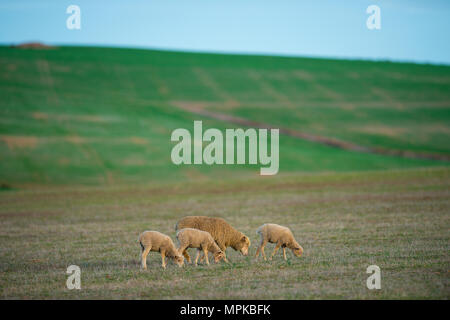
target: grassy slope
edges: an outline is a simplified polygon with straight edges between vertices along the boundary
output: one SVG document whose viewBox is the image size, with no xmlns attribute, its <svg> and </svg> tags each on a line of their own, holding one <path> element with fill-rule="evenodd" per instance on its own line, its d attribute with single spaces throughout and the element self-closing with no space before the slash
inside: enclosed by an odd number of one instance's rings
<svg viewBox="0 0 450 320">
<path fill-rule="evenodd" d="M 448 270 L 450 262 L 449 251 L 449 171 L 445 169 L 408 170 L 309 175 L 281 175 L 271 179 L 260 179 L 170 184 L 141 187 L 80 187 L 26 190 L 0 193 L 0 298 L 88 298 L 231 299 L 358 298 L 367 299 L 390 298 L 427 298 L 450 299 Z M 264 262 L 241 256 L 231 249 L 227 252 L 232 264 L 179 268 L 170 262 L 167 270 L 162 273 L 160 255 L 156 253 L 149 254 L 149 271 L 140 272 L 138 261 L 139 252 L 138 233 L 146 229 L 155 229 L 175 237 L 174 225 L 181 216 L 200 213 L 221 216 L 249 236 L 252 242 L 250 253 L 254 255 L 258 240 L 255 231 L 260 224 L 273 221 L 290 226 L 305 251 L 303 258 L 295 258 L 288 252 L 289 261 L 283 262 L 281 250 L 273 261 Z M 66 267 L 72 264 L 81 266 L 81 291 L 65 289 Z M 373 264 L 380 266 L 382 273 L 382 289 L 370 291 L 366 287 L 366 267 Z M 273 246 L 269 244 L 265 253 L 271 253 Z"/>
<path fill-rule="evenodd" d="M 90 184 L 209 178 L 240 175 L 257 175 L 258 167 L 243 167 L 174 166 L 170 161 L 170 132 L 179 127 L 191 128 L 193 119 L 203 119 L 174 107 L 180 102 L 187 103 L 284 127 L 341 138 L 363 144 L 408 150 L 449 153 L 449 99 L 450 67 L 438 66 L 264 57 L 195 54 L 106 48 L 59 48 L 52 50 L 25 50 L 0 47 L 0 182 L 14 185 L 21 184 L 85 183 Z M 435 161 L 410 160 L 384 156 L 354 153 L 283 137 L 280 142 L 280 171 L 345 171 L 415 167 L 443 164 Z M 220 128 L 235 127 L 229 124 L 204 119 L 205 125 Z"/>
</svg>

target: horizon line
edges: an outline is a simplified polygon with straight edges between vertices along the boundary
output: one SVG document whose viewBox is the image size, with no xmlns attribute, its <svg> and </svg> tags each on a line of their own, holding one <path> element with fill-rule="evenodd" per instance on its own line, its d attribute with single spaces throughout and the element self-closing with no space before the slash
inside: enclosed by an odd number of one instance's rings
<svg viewBox="0 0 450 320">
<path fill-rule="evenodd" d="M 36 40 L 29 40 L 31 41 L 17 42 L 4 42 L 0 41 L 0 46 L 8 46 L 13 47 L 21 45 L 36 43 L 49 46 L 60 47 L 75 47 L 98 48 L 125 49 L 131 49 L 166 52 L 181 53 L 207 54 L 220 55 L 249 56 L 271 57 L 288 58 L 298 58 L 309 59 L 330 60 L 353 61 L 382 62 L 409 64 L 424 65 L 443 66 L 450 67 L 450 62 L 423 60 L 418 60 L 398 59 L 386 57 L 371 58 L 367 57 L 332 56 L 308 54 L 295 54 L 275 52 L 263 52 L 239 51 L 196 49 L 161 47 L 115 44 L 101 44 L 79 43 L 59 43 L 44 42 Z"/>
</svg>

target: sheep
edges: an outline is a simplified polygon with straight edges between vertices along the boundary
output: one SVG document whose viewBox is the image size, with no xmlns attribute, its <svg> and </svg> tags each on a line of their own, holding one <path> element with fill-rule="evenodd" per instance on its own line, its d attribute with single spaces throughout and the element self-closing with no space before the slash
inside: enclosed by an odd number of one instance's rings
<svg viewBox="0 0 450 320">
<path fill-rule="evenodd" d="M 162 261 L 162 266 L 165 270 L 166 266 L 165 258 L 168 257 L 174 259 L 176 263 L 179 267 L 182 267 L 184 263 L 184 259 L 181 255 L 177 250 L 171 238 L 166 235 L 156 231 L 145 231 L 140 235 L 138 240 L 140 244 L 141 248 L 141 266 L 143 269 L 147 269 L 146 260 L 147 256 L 150 251 L 159 252 L 161 253 Z"/>
<path fill-rule="evenodd" d="M 276 243 L 276 245 L 270 259 L 270 261 L 281 246 L 283 249 L 283 254 L 284 260 L 287 260 L 286 255 L 286 247 L 292 250 L 293 254 L 298 257 L 302 256 L 303 249 L 294 238 L 293 234 L 289 228 L 275 224 L 264 224 L 257 229 L 256 233 L 260 235 L 260 244 L 258 248 L 255 257 L 257 259 L 261 251 L 265 261 L 266 259 L 264 248 L 267 242 Z"/>
<path fill-rule="evenodd" d="M 177 232 L 176 236 L 179 244 L 178 252 L 184 256 L 189 263 L 191 262 L 188 254 L 187 253 L 187 248 L 197 248 L 197 255 L 195 261 L 196 266 L 201 250 L 203 253 L 206 258 L 206 264 L 209 265 L 208 252 L 210 252 L 213 254 L 215 263 L 219 262 L 220 260 L 224 258 L 224 254 L 218 246 L 212 236 L 207 232 L 196 229 L 190 228 L 183 228 Z"/>
<path fill-rule="evenodd" d="M 186 228 L 192 228 L 204 231 L 209 232 L 216 242 L 218 246 L 224 254 L 224 261 L 228 262 L 226 255 L 226 248 L 230 246 L 235 250 L 241 252 L 244 256 L 248 256 L 248 250 L 250 246 L 250 241 L 248 237 L 234 228 L 223 219 L 219 218 L 202 216 L 188 216 L 181 219 L 176 225 L 175 230 Z M 186 253 L 185 258 L 190 256 Z"/>
</svg>

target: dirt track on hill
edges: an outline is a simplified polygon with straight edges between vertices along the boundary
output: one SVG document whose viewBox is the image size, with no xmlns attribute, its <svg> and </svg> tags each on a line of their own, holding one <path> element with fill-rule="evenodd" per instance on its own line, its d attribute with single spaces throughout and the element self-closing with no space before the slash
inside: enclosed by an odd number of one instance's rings
<svg viewBox="0 0 450 320">
<path fill-rule="evenodd" d="M 328 137 L 311 134 L 296 130 L 284 128 L 277 128 L 281 134 L 308 141 L 338 148 L 351 151 L 376 154 L 401 157 L 415 159 L 423 159 L 441 161 L 450 161 L 450 155 L 422 152 L 416 152 L 405 150 L 388 149 L 380 147 L 369 147 L 363 146 L 350 142 Z M 249 127 L 268 129 L 276 129 L 273 126 L 239 117 L 205 110 L 202 105 L 198 105 L 194 102 L 187 102 L 175 101 L 171 103 L 179 108 L 189 112 L 217 120 L 229 122 Z"/>
</svg>

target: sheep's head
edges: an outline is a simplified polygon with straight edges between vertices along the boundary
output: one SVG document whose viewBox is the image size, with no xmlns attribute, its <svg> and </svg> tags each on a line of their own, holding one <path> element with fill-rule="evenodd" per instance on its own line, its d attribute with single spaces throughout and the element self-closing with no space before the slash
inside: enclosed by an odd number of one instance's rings
<svg viewBox="0 0 450 320">
<path fill-rule="evenodd" d="M 238 250 L 245 256 L 249 255 L 248 254 L 248 252 L 251 242 L 250 244 L 250 240 L 247 236 L 243 235 L 237 247 Z"/>
<path fill-rule="evenodd" d="M 298 257 L 300 257 L 303 253 L 303 248 L 299 245 L 295 247 L 292 250 L 293 253 Z"/>
<path fill-rule="evenodd" d="M 175 261 L 178 266 L 181 267 L 184 265 L 184 260 L 183 256 L 179 255 L 176 255 L 174 258 Z"/>
<path fill-rule="evenodd" d="M 217 263 L 221 260 L 223 260 L 225 257 L 225 255 L 223 251 L 219 251 L 215 253 L 214 256 L 214 262 Z"/>
</svg>

